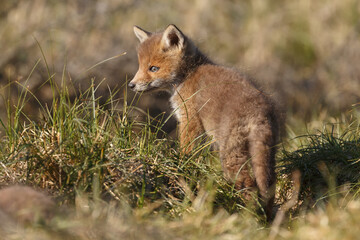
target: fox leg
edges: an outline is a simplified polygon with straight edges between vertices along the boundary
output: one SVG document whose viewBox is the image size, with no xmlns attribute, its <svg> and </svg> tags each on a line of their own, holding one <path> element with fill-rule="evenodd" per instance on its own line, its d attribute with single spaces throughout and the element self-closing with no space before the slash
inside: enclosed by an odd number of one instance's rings
<svg viewBox="0 0 360 240">
<path fill-rule="evenodd" d="M 197 140 L 196 138 L 198 138 L 203 132 L 203 128 L 201 123 L 199 119 L 195 117 L 194 116 L 191 120 L 187 121 L 181 121 L 179 124 L 179 132 L 180 144 L 182 151 L 183 154 L 187 154 L 191 152 L 196 144 Z"/>
<path fill-rule="evenodd" d="M 274 201 L 275 193 L 275 184 L 276 180 L 275 167 L 275 159 L 276 147 L 274 146 L 276 142 L 276 137 L 270 126 L 259 126 L 251 131 L 250 136 L 250 142 L 249 146 L 252 161 L 251 162 L 257 187 L 258 187 L 260 199 L 259 198 L 260 202 L 264 208 L 266 214 L 268 218 L 271 216 L 272 209 Z"/>
<path fill-rule="evenodd" d="M 254 190 L 256 186 L 255 182 L 251 176 L 249 166 L 250 165 L 247 140 L 238 138 L 232 138 L 228 137 L 230 138 L 224 144 L 220 145 L 220 157 L 224 173 L 225 178 L 234 183 L 237 190 L 241 190 L 242 196 L 247 200 L 251 200 L 252 198 L 251 194 Z"/>
</svg>

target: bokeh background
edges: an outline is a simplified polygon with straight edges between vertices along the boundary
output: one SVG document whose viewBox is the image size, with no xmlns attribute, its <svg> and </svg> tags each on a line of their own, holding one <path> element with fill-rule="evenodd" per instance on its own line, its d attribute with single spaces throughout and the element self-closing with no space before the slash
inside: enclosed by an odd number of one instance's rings
<svg viewBox="0 0 360 240">
<path fill-rule="evenodd" d="M 7 116 L 5 106 L 8 100 L 15 103 L 23 84 L 42 102 L 46 103 L 53 98 L 48 78 L 48 73 L 42 52 L 50 70 L 60 87 L 63 73 L 66 77 L 66 83 L 73 86 L 70 91 L 74 96 L 79 89 L 86 89 L 90 86 L 92 77 L 98 83 L 102 82 L 97 91 L 98 97 L 106 97 L 110 89 L 121 88 L 127 79 L 131 79 L 137 70 L 136 47 L 138 41 L 133 33 L 133 25 L 138 25 L 149 31 L 160 31 L 172 22 L 196 42 L 199 47 L 214 61 L 225 65 L 234 66 L 254 78 L 267 91 L 274 96 L 287 112 L 288 117 L 306 121 L 324 113 L 335 116 L 350 109 L 360 98 L 360 2 L 356 0 L 305 0 L 297 1 L 275 0 L 271 1 L 255 0 L 227 0 L 223 1 L 211 0 L 156 1 L 144 0 L 62 0 L 6 0 L 0 2 L 0 95 L 0 118 Z M 153 93 L 142 96 L 138 104 L 141 108 L 148 109 L 155 115 L 169 108 L 166 94 Z M 29 98 L 25 111 L 30 114 L 36 115 L 38 104 L 33 98 Z M 119 91 L 118 98 L 123 97 L 123 91 Z M 126 55 L 115 57 L 126 51 Z M 28 79 L 35 65 L 35 70 Z"/>
</svg>

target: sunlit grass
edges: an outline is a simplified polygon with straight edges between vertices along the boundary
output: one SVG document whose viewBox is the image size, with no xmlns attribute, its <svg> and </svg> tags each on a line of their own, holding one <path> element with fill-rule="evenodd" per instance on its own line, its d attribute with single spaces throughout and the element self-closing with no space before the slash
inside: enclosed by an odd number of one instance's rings
<svg viewBox="0 0 360 240">
<path fill-rule="evenodd" d="M 167 118 L 161 115 L 155 118 L 146 115 L 139 120 L 135 111 L 144 113 L 128 103 L 135 103 L 126 97 L 117 100 L 115 96 L 116 90 L 110 91 L 109 97 L 100 104 L 99 87 L 90 79 L 90 87 L 72 100 L 69 96 L 66 74 L 61 74 L 61 86 L 57 85 L 55 79 L 57 75 L 49 71 L 48 83 L 54 91 L 52 105 L 44 105 L 38 100 L 41 117 L 35 120 L 28 117 L 23 111 L 24 104 L 32 98 L 37 98 L 22 84 L 17 102 L 7 104 L 8 121 L 3 121 L 4 135 L 0 142 L 1 174 L 0 182 L 4 185 L 19 183 L 43 188 L 57 199 L 57 204 L 68 211 L 67 215 L 59 214 L 49 223 L 41 226 L 33 225 L 15 230 L 7 225 L 2 231 L 15 239 L 23 237 L 29 239 L 63 237 L 86 240 L 90 233 L 97 239 L 116 239 L 120 235 L 129 238 L 165 239 L 171 237 L 194 239 L 205 237 L 213 239 L 228 237 L 228 239 L 249 238 L 265 239 L 269 236 L 289 236 L 297 238 L 297 230 L 314 224 L 311 219 L 332 218 L 339 207 L 357 206 L 359 187 L 358 182 L 359 134 L 356 108 L 350 117 L 344 117 L 326 125 L 320 130 L 302 136 L 285 138 L 278 154 L 278 175 L 277 204 L 282 205 L 293 195 L 291 173 L 300 169 L 301 177 L 300 201 L 290 211 L 290 218 L 283 219 L 283 226 L 277 226 L 277 231 L 271 231 L 271 225 L 266 225 L 254 207 L 243 205 L 240 192 L 235 192 L 232 185 L 223 178 L 217 154 L 211 151 L 208 142 L 198 146 L 189 156 L 181 155 L 177 141 L 158 137 Z M 318 209 L 335 209 L 325 213 Z M 294 231 L 285 230 L 290 226 Z M 27 79 L 31 79 L 32 70 Z"/>
</svg>

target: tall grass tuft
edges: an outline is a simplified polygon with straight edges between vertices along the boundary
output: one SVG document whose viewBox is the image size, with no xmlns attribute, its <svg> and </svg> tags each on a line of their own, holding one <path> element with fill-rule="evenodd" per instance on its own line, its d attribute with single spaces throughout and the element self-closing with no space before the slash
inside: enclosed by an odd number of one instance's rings
<svg viewBox="0 0 360 240">
<path fill-rule="evenodd" d="M 359 173 L 360 169 L 360 135 L 358 119 L 355 118 L 350 124 L 329 124 L 316 134 L 310 134 L 298 137 L 294 140 L 302 144 L 296 151 L 290 151 L 283 149 L 278 165 L 279 173 L 282 176 L 290 176 L 296 170 L 300 170 L 301 174 L 301 181 L 300 200 L 305 202 L 311 205 L 317 203 L 319 200 L 328 199 L 334 194 L 338 194 L 342 192 L 348 194 L 353 194 L 358 191 L 360 177 Z"/>
</svg>

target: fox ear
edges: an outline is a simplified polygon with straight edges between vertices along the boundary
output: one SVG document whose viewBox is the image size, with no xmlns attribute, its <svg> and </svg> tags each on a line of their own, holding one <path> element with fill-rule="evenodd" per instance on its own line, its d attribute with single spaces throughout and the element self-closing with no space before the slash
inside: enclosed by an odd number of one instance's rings
<svg viewBox="0 0 360 240">
<path fill-rule="evenodd" d="M 171 48 L 176 47 L 179 49 L 181 49 L 184 47 L 185 37 L 184 35 L 175 25 L 171 24 L 165 30 L 163 34 L 161 42 L 164 50 L 167 50 Z"/>
<path fill-rule="evenodd" d="M 134 26 L 133 29 L 136 36 L 140 41 L 141 43 L 143 42 L 151 36 L 151 33 L 144 30 L 137 26 Z"/>
</svg>

